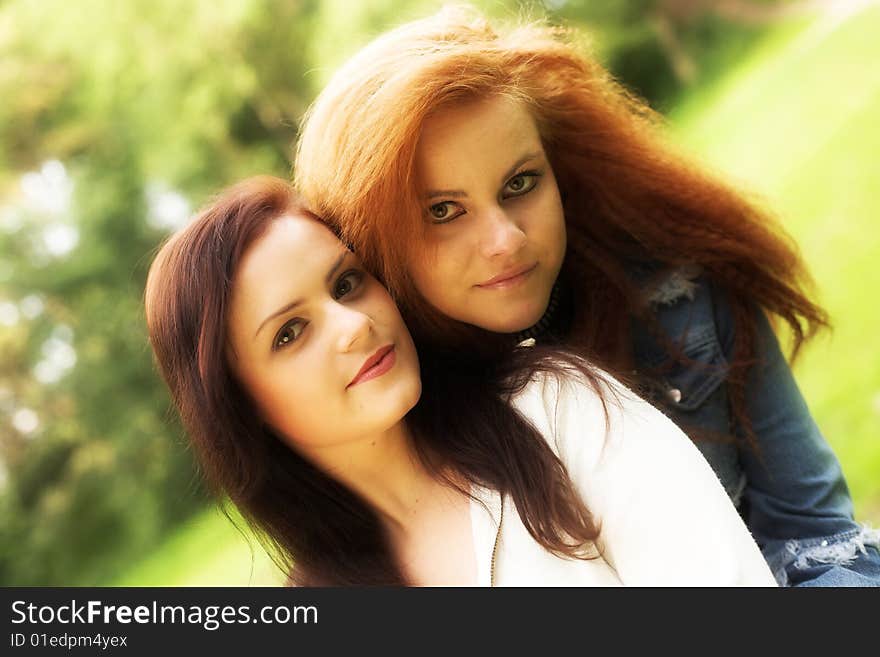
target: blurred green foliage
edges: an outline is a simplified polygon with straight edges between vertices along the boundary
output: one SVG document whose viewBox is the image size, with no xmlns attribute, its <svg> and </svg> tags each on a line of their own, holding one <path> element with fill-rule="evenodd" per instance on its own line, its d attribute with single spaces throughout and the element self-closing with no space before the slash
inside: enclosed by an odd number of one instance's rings
<svg viewBox="0 0 880 657">
<path fill-rule="evenodd" d="M 162 223 L 162 198 L 201 199 L 237 177 L 259 172 L 288 174 L 287 153 L 295 134 L 294 126 L 312 92 L 307 86 L 305 52 L 317 7 L 316 3 L 162 2 L 7 2 L 0 10 L 0 104 L 4 230 L 0 231 L 0 298 L 7 304 L 37 299 L 42 311 L 2 329 L 2 371 L 4 488 L 0 494 L 0 581 L 7 584 L 94 584 L 113 576 L 206 502 L 163 387 L 153 369 L 143 321 L 142 290 L 152 252 L 168 230 Z M 49 190 L 69 179 L 71 199 L 52 210 L 39 209 L 19 187 L 21 176 L 47 160 L 63 161 L 63 168 L 43 167 L 37 181 Z M 43 352 L 61 328 L 61 340 L 75 355 L 75 365 L 59 377 Z M 70 251 L 56 239 L 61 226 L 76 244 Z M 22 409 L 29 409 L 40 422 L 34 429 L 22 422 Z"/>
<path fill-rule="evenodd" d="M 145 0 L 120 3 L 107 0 L 8 0 L 0 5 L 0 275 L 0 581 L 4 585 L 84 585 L 133 581 L 124 574 L 176 527 L 186 526 L 208 504 L 165 391 L 152 366 L 143 320 L 142 289 L 153 251 L 170 229 L 219 188 L 243 176 L 264 173 L 287 176 L 299 117 L 335 67 L 379 31 L 434 9 L 439 2 L 384 0 L 352 3 L 346 0 Z M 710 3 L 697 0 L 556 0 L 552 2 L 474 2 L 496 16 L 531 13 L 583 29 L 597 55 L 625 82 L 661 110 L 674 106 L 693 84 L 746 51 L 765 26 L 712 11 Z M 216 540 L 211 526 L 197 521 L 191 530 L 205 546 Z M 743 0 L 742 5 L 779 5 Z M 163 567 L 152 560 L 151 573 Z"/>
</svg>

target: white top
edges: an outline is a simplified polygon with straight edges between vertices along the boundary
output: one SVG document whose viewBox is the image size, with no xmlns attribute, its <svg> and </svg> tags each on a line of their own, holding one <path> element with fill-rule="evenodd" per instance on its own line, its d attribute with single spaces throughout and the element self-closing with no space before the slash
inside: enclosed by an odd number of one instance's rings
<svg viewBox="0 0 880 657">
<path fill-rule="evenodd" d="M 598 543 L 604 556 L 589 560 L 563 559 L 547 551 L 528 534 L 510 497 L 504 498 L 504 516 L 496 557 L 496 586 L 777 586 L 767 564 L 710 466 L 685 434 L 666 416 L 609 376 L 604 388 L 609 418 L 607 431 L 602 403 L 595 390 L 575 374 L 561 378 L 540 373 L 510 403 L 530 420 L 563 462 L 595 521 L 601 523 Z M 495 490 L 475 489 L 479 501 L 471 501 L 471 516 L 479 585 L 490 585 L 491 560 L 500 514 L 501 497 Z"/>
</svg>

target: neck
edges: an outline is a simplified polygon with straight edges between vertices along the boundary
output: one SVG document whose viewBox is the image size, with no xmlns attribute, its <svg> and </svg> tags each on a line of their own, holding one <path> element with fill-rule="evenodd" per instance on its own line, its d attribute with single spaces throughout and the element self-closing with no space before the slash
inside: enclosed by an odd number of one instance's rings
<svg viewBox="0 0 880 657">
<path fill-rule="evenodd" d="M 421 463 L 413 447 L 411 434 L 405 422 L 401 422 L 390 429 L 377 435 L 364 437 L 350 443 L 310 450 L 306 456 L 326 472 L 359 495 L 374 508 L 388 528 L 394 532 L 406 532 L 407 527 L 411 525 L 424 502 L 442 485 Z"/>
<path fill-rule="evenodd" d="M 516 341 L 521 342 L 526 339 L 547 340 L 553 341 L 562 339 L 568 330 L 571 319 L 571 302 L 569 289 L 561 275 L 554 284 L 547 306 L 543 315 L 534 325 L 516 334 Z"/>
</svg>

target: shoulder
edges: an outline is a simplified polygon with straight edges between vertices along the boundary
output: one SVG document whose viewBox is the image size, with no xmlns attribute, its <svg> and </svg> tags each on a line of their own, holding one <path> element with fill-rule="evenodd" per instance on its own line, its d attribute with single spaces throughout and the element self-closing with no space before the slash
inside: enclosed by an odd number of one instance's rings
<svg viewBox="0 0 880 657">
<path fill-rule="evenodd" d="M 733 340 L 733 318 L 726 295 L 705 273 L 696 268 L 681 268 L 662 273 L 642 287 L 643 302 L 649 306 L 651 321 L 634 318 L 631 325 L 634 365 L 638 370 L 651 376 L 661 371 L 664 390 L 651 391 L 656 400 L 674 414 L 697 412 L 725 382 L 730 371 L 725 353 Z M 712 424 L 723 434 L 726 421 L 723 412 L 713 414 Z M 727 407 L 723 402 L 720 410 Z"/>
<path fill-rule="evenodd" d="M 549 361 L 547 368 L 533 371 L 524 387 L 511 396 L 510 403 L 519 410 L 528 410 L 532 413 L 539 413 L 557 414 L 561 411 L 606 412 L 610 405 L 619 410 L 631 410 L 646 403 L 634 392 L 611 374 L 584 361 L 581 361 L 589 376 L 570 363 L 557 360 Z"/>
<path fill-rule="evenodd" d="M 510 399 L 511 404 L 546 440 L 566 465 L 575 463 L 592 467 L 608 451 L 614 452 L 625 435 L 628 440 L 637 440 L 667 429 L 672 424 L 670 420 L 610 374 L 597 368 L 589 368 L 591 378 L 566 363 L 554 363 L 555 367 L 547 371 L 534 371 L 527 384 Z"/>
<path fill-rule="evenodd" d="M 557 416 L 561 412 L 582 412 L 585 419 L 600 411 L 604 411 L 607 397 L 612 393 L 624 388 L 611 375 L 594 368 L 589 369 L 596 375 L 592 380 L 569 364 L 561 361 L 554 360 L 547 363 L 547 369 L 536 370 L 531 373 L 525 386 L 511 396 L 510 402 L 512 406 L 532 420 L 541 420 L 545 417 Z"/>
<path fill-rule="evenodd" d="M 667 497 L 703 495 L 720 488 L 719 481 L 691 440 L 665 415 L 608 373 L 598 371 L 598 385 L 572 371 L 538 372 L 512 401 L 513 405 L 540 432 L 561 461 L 591 512 L 609 527 L 619 518 L 638 518 L 660 498 Z"/>
<path fill-rule="evenodd" d="M 727 351 L 732 343 L 735 324 L 734 317 L 734 302 L 729 292 L 715 280 L 699 265 L 686 265 L 679 267 L 653 271 L 650 276 L 644 273 L 633 274 L 640 292 L 641 303 L 650 310 L 658 325 L 668 337 L 681 342 L 686 350 L 690 341 L 701 340 L 711 337 Z M 760 313 L 757 305 L 753 311 Z"/>
</svg>

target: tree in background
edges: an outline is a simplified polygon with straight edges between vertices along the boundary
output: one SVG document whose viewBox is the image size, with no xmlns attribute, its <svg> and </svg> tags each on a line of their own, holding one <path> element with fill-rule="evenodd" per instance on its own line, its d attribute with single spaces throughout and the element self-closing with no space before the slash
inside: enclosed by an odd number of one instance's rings
<svg viewBox="0 0 880 657">
<path fill-rule="evenodd" d="M 5 327 L 0 335 L 3 488 L 0 497 L 0 581 L 6 584 L 94 584 L 105 580 L 153 545 L 169 529 L 205 503 L 162 386 L 153 369 L 143 321 L 142 290 L 152 252 L 169 229 L 186 218 L 193 204 L 232 179 L 257 172 L 288 173 L 287 153 L 295 134 L 295 122 L 308 100 L 302 46 L 307 42 L 315 3 L 289 2 L 185 3 L 11 2 L 0 8 L 0 93 L 6 100 L 0 109 L 2 223 L 0 227 L 0 300 Z"/>
</svg>

